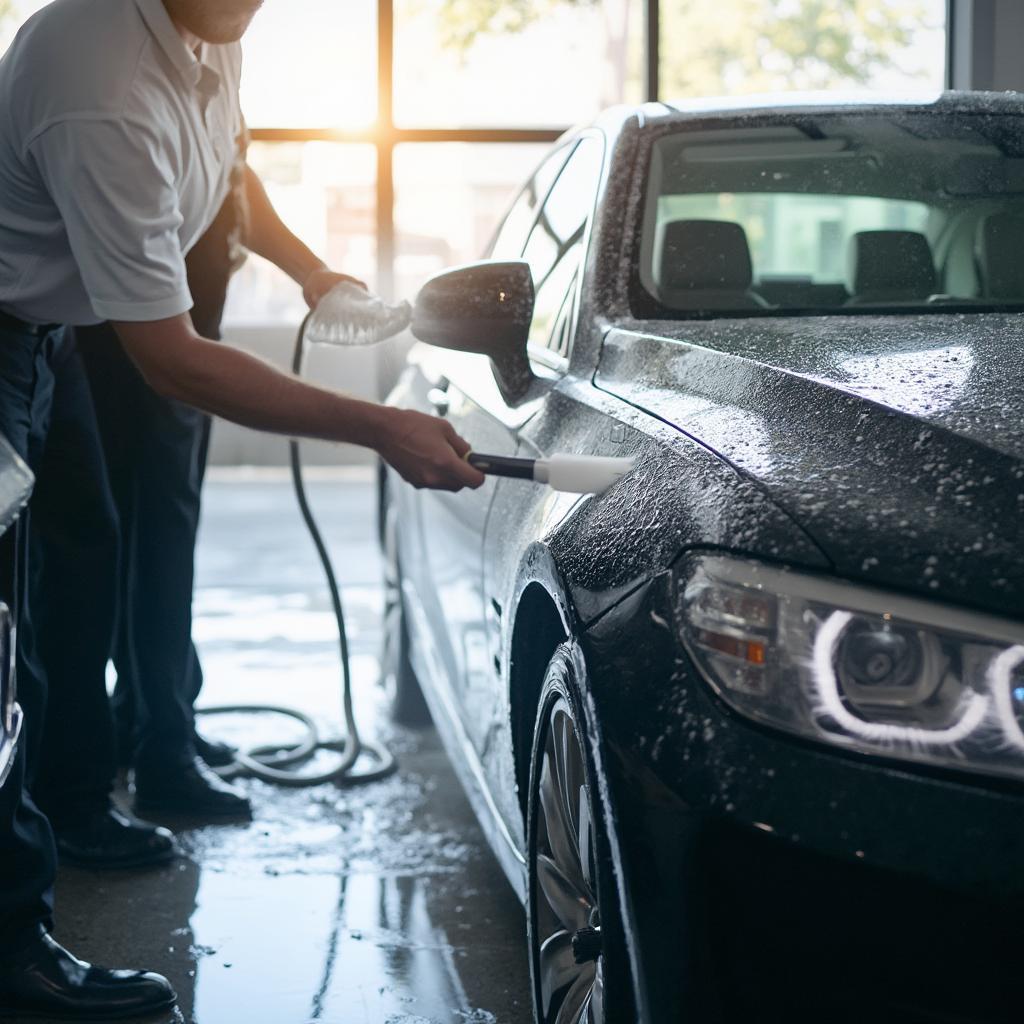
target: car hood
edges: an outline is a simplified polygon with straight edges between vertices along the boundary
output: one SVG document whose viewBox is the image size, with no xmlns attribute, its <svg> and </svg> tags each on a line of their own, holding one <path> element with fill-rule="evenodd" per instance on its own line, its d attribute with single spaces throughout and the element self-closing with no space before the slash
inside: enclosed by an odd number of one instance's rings
<svg viewBox="0 0 1024 1024">
<path fill-rule="evenodd" d="M 950 313 L 925 316 L 848 316 L 628 323 L 606 333 L 595 385 L 652 414 L 710 448 L 740 472 L 755 479 L 810 536 L 841 575 L 1024 617 L 1024 316 Z"/>
</svg>

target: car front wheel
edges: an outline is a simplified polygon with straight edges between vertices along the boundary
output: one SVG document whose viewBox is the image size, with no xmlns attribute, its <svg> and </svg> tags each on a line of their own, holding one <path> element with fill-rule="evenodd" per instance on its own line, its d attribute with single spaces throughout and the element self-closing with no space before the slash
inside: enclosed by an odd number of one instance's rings
<svg viewBox="0 0 1024 1024">
<path fill-rule="evenodd" d="M 540 1024 L 621 1024 L 635 1018 L 630 997 L 629 971 L 613 876 L 607 828 L 597 790 L 593 739 L 589 734 L 580 699 L 586 672 L 582 654 L 575 644 L 560 644 L 547 667 L 535 729 L 531 766 L 528 817 L 529 885 L 528 924 L 535 1017 Z"/>
</svg>

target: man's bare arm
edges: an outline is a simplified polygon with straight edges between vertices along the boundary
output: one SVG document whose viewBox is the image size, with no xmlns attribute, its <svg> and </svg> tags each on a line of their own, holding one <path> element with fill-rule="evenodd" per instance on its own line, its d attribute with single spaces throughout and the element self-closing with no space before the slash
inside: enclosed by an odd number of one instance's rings
<svg viewBox="0 0 1024 1024">
<path fill-rule="evenodd" d="M 186 314 L 168 319 L 144 322 L 115 322 L 113 326 L 130 357 L 156 392 L 248 427 L 288 435 L 352 443 L 374 449 L 407 480 L 416 486 L 454 490 L 481 485 L 484 477 L 462 459 L 470 447 L 445 420 L 407 410 L 399 410 L 356 399 L 312 384 L 280 371 L 253 355 L 207 340 L 196 333 Z"/>
<path fill-rule="evenodd" d="M 245 189 L 249 212 L 249 221 L 246 245 L 252 251 L 274 263 L 301 286 L 306 303 L 313 309 L 323 294 L 342 279 L 358 280 L 330 270 L 283 222 L 273 207 L 261 181 L 251 167 L 245 166 Z"/>
</svg>

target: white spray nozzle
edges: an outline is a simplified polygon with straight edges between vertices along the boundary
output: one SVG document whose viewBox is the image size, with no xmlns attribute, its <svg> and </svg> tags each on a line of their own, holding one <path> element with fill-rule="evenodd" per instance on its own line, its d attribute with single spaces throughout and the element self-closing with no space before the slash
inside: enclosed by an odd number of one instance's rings
<svg viewBox="0 0 1024 1024">
<path fill-rule="evenodd" d="M 634 459 L 626 457 L 611 457 L 576 455 L 557 453 L 547 459 L 537 460 L 534 466 L 534 479 L 539 482 L 546 483 L 555 490 L 581 494 L 590 493 L 599 494 L 606 490 L 634 468 Z"/>
<path fill-rule="evenodd" d="M 353 346 L 374 344 L 393 336 L 407 327 L 411 321 L 412 310 L 408 301 L 389 306 L 382 299 L 351 281 L 341 281 L 322 297 L 306 322 L 305 337 L 309 343 Z"/>
<path fill-rule="evenodd" d="M 580 494 L 590 493 L 599 494 L 606 490 L 635 467 L 634 458 L 556 454 L 547 459 L 495 456 L 470 451 L 465 457 L 469 464 L 486 474 L 516 479 L 531 480 L 546 484 L 556 490 Z"/>
</svg>

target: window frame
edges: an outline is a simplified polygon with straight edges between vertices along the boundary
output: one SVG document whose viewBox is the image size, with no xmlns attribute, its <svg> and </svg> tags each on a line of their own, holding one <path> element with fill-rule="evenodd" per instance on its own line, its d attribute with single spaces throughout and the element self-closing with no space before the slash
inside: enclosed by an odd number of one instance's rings
<svg viewBox="0 0 1024 1024">
<path fill-rule="evenodd" d="M 375 125 L 365 130 L 294 129 L 250 125 L 249 135 L 253 142 L 305 142 L 316 141 L 371 144 L 376 151 L 376 252 L 377 290 L 386 298 L 394 298 L 394 263 L 396 254 L 394 160 L 394 147 L 407 143 L 554 143 L 565 135 L 569 127 L 545 129 L 530 127 L 486 127 L 469 129 L 439 128 L 403 128 L 394 122 L 394 0 L 377 0 L 377 69 L 378 113 Z M 643 16 L 643 61 L 644 101 L 657 101 L 659 93 L 659 0 L 641 0 Z"/>
<path fill-rule="evenodd" d="M 374 126 L 364 130 L 349 131 L 324 128 L 292 129 L 258 125 L 249 127 L 251 140 L 262 142 L 300 142 L 315 141 L 365 143 L 374 146 L 376 154 L 376 214 L 375 218 L 377 289 L 385 297 L 394 298 L 394 263 L 396 251 L 396 237 L 394 213 L 395 195 L 393 160 L 395 146 L 407 143 L 553 143 L 566 134 L 570 127 L 544 129 L 533 127 L 485 127 L 469 129 L 435 128 L 403 128 L 395 123 L 393 98 L 395 17 L 394 0 L 377 0 L 377 72 L 378 114 Z M 642 14 L 641 41 L 642 101 L 655 104 L 660 98 L 660 0 L 639 0 Z M 947 0 L 946 32 L 947 42 L 945 88 L 952 88 L 954 37 L 958 21 L 954 14 L 954 0 Z"/>
</svg>

